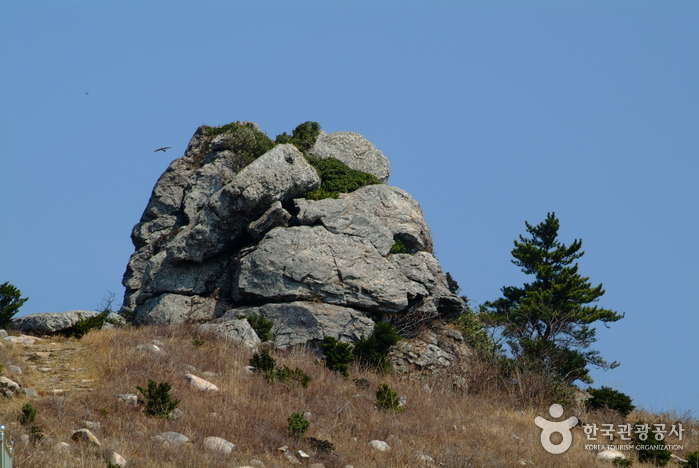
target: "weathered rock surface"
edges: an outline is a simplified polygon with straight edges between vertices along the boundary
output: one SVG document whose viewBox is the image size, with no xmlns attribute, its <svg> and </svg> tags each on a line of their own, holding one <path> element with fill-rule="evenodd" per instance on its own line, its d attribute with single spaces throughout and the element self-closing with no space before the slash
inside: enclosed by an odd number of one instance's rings
<svg viewBox="0 0 699 468">
<path fill-rule="evenodd" d="M 611 462 L 616 459 L 620 458 L 625 459 L 626 457 L 623 452 L 617 450 L 609 449 L 598 453 L 595 458 L 599 460 Z"/>
<path fill-rule="evenodd" d="M 350 168 L 375 175 L 383 183 L 387 183 L 390 173 L 390 163 L 383 153 L 361 135 L 353 132 L 341 132 L 329 133 L 321 132 L 315 144 L 310 153 L 324 158 L 333 157 L 345 163 Z"/>
<path fill-rule="evenodd" d="M 14 344 L 29 345 L 33 345 L 38 339 L 30 336 L 24 335 L 16 336 L 12 335 L 2 338 L 2 343 L 5 344 L 16 345 Z"/>
<path fill-rule="evenodd" d="M 189 382 L 192 387 L 202 391 L 219 391 L 219 388 L 214 384 L 204 379 L 199 377 L 192 374 L 185 374 L 185 379 Z"/>
<path fill-rule="evenodd" d="M 261 343 L 260 339 L 246 319 L 238 319 L 236 315 L 225 315 L 214 323 L 206 323 L 199 326 L 203 331 L 211 331 L 231 341 L 244 346 L 252 350 L 257 349 Z"/>
<path fill-rule="evenodd" d="M 369 444 L 370 448 L 375 451 L 382 452 L 386 452 L 390 450 L 390 448 L 389 444 L 384 441 L 378 440 L 373 440 L 369 442 Z"/>
<path fill-rule="evenodd" d="M 93 433 L 88 429 L 81 429 L 74 432 L 70 439 L 76 443 L 82 443 L 93 446 L 100 447 L 101 443 Z"/>
<path fill-rule="evenodd" d="M 196 216 L 193 222 L 176 234 L 167 247 L 168 254 L 175 261 L 193 261 L 199 263 L 230 246 L 243 233 L 250 222 L 258 218 L 276 201 L 288 201 L 318 187 L 321 183 L 318 174 L 293 145 L 287 144 L 277 146 L 240 171 L 231 182 L 212 195 Z"/>
<path fill-rule="evenodd" d="M 0 376 L 0 392 L 5 396 L 10 397 L 16 394 L 20 389 L 20 385 L 16 382 L 4 376 Z"/>
<path fill-rule="evenodd" d="M 461 333 L 451 328 L 444 323 L 435 322 L 428 328 L 424 328 L 414 337 L 401 340 L 389 351 L 389 359 L 395 371 L 400 374 L 409 374 L 416 375 L 425 374 L 441 376 L 450 380 L 455 387 L 465 390 L 467 389 L 467 376 L 471 351 L 465 342 Z"/>
<path fill-rule="evenodd" d="M 10 322 L 10 327 L 24 333 L 29 333 L 37 335 L 52 334 L 71 327 L 75 325 L 79 320 L 89 318 L 97 315 L 101 312 L 93 311 L 73 310 L 73 311 L 54 313 L 50 312 L 42 313 L 36 313 L 12 319 Z M 119 323 L 123 323 L 124 319 L 118 315 L 113 313 L 108 316 L 107 320 Z"/>
<path fill-rule="evenodd" d="M 117 451 L 110 450 L 107 455 L 106 460 L 109 464 L 119 467 L 127 467 L 127 460 L 121 455 Z"/>
<path fill-rule="evenodd" d="M 224 454 L 229 454 L 236 449 L 235 445 L 229 441 L 220 437 L 211 436 L 204 438 L 203 443 L 206 448 L 212 451 Z"/>
<path fill-rule="evenodd" d="M 157 441 L 165 443 L 166 445 L 177 446 L 191 441 L 188 437 L 180 433 L 169 431 L 154 437 Z"/>
<path fill-rule="evenodd" d="M 234 281 L 237 297 L 244 301 L 282 302 L 287 301 L 312 300 L 377 312 L 391 313 L 399 312 L 407 307 L 409 299 L 424 291 L 404 277 L 391 261 L 380 254 L 368 240 L 359 237 L 334 234 L 321 226 L 301 226 L 286 228 L 277 228 L 269 232 L 256 247 L 241 254 Z"/>
<path fill-rule="evenodd" d="M 238 321 L 247 324 L 247 320 L 240 320 L 235 317 L 239 315 L 247 316 L 256 315 L 262 315 L 275 324 L 272 330 L 275 345 L 280 348 L 285 348 L 314 341 L 321 341 L 324 336 L 331 336 L 342 341 L 355 341 L 363 336 L 369 336 L 373 330 L 374 322 L 360 311 L 350 308 L 315 302 L 307 302 L 297 301 L 289 303 L 272 303 L 257 307 L 244 307 L 233 310 L 220 318 L 217 323 L 201 325 L 207 329 L 215 329 L 231 325 Z M 225 336 L 224 332 L 220 333 Z"/>
<path fill-rule="evenodd" d="M 277 145 L 255 158 L 241 149 L 260 136 L 256 125 L 246 122 L 217 128 L 203 127 L 197 130 L 182 158 L 173 161 L 157 183 L 141 219 L 131 233 L 136 251 L 129 260 L 123 282 L 126 289 L 123 312 L 139 323 L 170 324 L 193 322 L 255 350 L 261 342 L 243 316 L 262 315 L 274 322 L 274 345 L 281 347 L 320 341 L 326 334 L 348 342 L 370 334 L 377 319 L 416 329 L 434 319 L 462 310 L 463 301 L 449 291 L 445 275 L 433 254 L 433 240 L 418 203 L 404 190 L 383 184 L 366 186 L 335 199 L 307 200 L 302 195 L 320 186 L 320 176 L 293 144 Z M 389 175 L 389 163 L 385 156 L 361 135 L 349 132 L 321 133 L 309 153 L 339 159 L 352 168 L 373 174 L 385 183 Z M 415 366 L 432 369 L 456 361 L 450 350 L 428 344 L 410 351 L 418 357 L 403 358 L 404 367 Z M 405 253 L 391 253 L 399 244 Z"/>
</svg>

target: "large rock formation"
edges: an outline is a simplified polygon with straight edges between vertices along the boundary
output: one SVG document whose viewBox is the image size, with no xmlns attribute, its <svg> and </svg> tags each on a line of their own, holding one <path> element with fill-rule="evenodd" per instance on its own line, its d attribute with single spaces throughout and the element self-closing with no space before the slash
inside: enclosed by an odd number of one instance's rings
<svg viewBox="0 0 699 468">
<path fill-rule="evenodd" d="M 320 175 L 293 144 L 274 145 L 252 122 L 238 122 L 222 127 L 201 127 L 195 133 L 183 157 L 173 161 L 157 182 L 140 222 L 133 228 L 132 239 L 137 251 L 130 258 L 123 282 L 126 289 L 123 312 L 139 323 L 210 322 L 209 329 L 235 334 L 240 327 L 234 322 L 243 316 L 263 315 L 275 322 L 274 339 L 279 347 L 319 341 L 326 335 L 350 342 L 370 333 L 376 320 L 385 319 L 400 325 L 402 329 L 462 310 L 462 300 L 450 292 L 446 278 L 432 252 L 433 242 L 418 203 L 404 190 L 384 184 L 368 185 L 334 199 L 308 200 L 303 195 L 321 186 Z M 390 165 L 382 153 L 360 135 L 348 132 L 332 133 L 321 133 L 309 152 L 323 158 L 334 157 L 354 169 L 368 172 L 386 183 Z M 433 355 L 445 357 L 430 347 Z"/>
</svg>

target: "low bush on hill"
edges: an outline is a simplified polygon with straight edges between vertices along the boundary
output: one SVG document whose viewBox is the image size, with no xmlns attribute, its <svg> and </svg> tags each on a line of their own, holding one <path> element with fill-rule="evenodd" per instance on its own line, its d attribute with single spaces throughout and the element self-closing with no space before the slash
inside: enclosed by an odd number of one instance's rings
<svg viewBox="0 0 699 468">
<path fill-rule="evenodd" d="M 166 419 L 170 418 L 171 413 L 178 407 L 180 400 L 173 399 L 169 393 L 172 388 L 171 384 L 167 382 L 158 383 L 149 379 L 147 388 L 136 386 L 137 390 L 143 394 L 146 406 L 146 413 L 150 415 Z"/>
<path fill-rule="evenodd" d="M 321 130 L 321 126 L 316 122 L 308 121 L 301 124 L 294 129 L 291 136 L 285 132 L 277 136 L 275 140 L 275 144 L 282 144 L 289 143 L 294 145 L 304 154 L 308 154 L 314 145 Z"/>
<path fill-rule="evenodd" d="M 600 389 L 588 388 L 587 392 L 591 394 L 592 398 L 586 401 L 587 408 L 592 410 L 606 408 L 619 412 L 624 418 L 636 408 L 632 403 L 632 399 L 627 395 L 623 393 L 606 386 L 602 386 Z"/>
<path fill-rule="evenodd" d="M 307 199 L 316 200 L 327 198 L 338 198 L 339 193 L 350 193 L 364 186 L 369 185 L 379 184 L 380 182 L 374 175 L 352 169 L 342 162 L 334 158 L 322 158 L 310 155 L 306 157 L 308 161 L 316 170 L 321 180 L 321 188 L 308 192 L 303 196 Z"/>
<path fill-rule="evenodd" d="M 367 337 L 362 337 L 354 346 L 353 352 L 357 361 L 363 364 L 382 370 L 386 371 L 390 370 L 390 364 L 387 359 L 387 355 L 390 347 L 398 343 L 401 338 L 390 323 L 381 321 L 376 323 L 373 331 L 371 335 Z"/>
<path fill-rule="evenodd" d="M 352 351 L 352 345 L 348 343 L 339 342 L 335 337 L 325 336 L 321 344 L 321 350 L 325 357 L 326 366 L 330 369 L 338 372 L 345 377 L 349 377 L 348 368 L 349 370 L 349 365 L 354 359 L 354 355 Z"/>
</svg>

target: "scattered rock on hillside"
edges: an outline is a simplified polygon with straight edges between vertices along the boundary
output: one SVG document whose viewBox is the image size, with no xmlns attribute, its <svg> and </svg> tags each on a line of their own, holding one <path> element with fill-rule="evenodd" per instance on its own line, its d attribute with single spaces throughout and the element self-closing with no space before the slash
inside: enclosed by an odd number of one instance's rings
<svg viewBox="0 0 699 468">
<path fill-rule="evenodd" d="M 122 468 L 127 466 L 127 460 L 121 455 L 117 452 L 112 450 L 107 453 L 106 461 L 111 465 Z"/>
<path fill-rule="evenodd" d="M 81 429 L 74 432 L 70 439 L 76 443 L 83 443 L 94 446 L 99 447 L 101 446 L 101 442 L 97 438 L 89 429 Z"/>
<path fill-rule="evenodd" d="M 232 443 L 220 437 L 206 437 L 203 442 L 204 446 L 208 449 L 212 451 L 225 454 L 229 454 L 236 449 L 236 446 Z"/>
<path fill-rule="evenodd" d="M 65 453 L 70 451 L 71 445 L 65 442 L 59 442 L 53 446 L 52 449 L 53 451 Z"/>
<path fill-rule="evenodd" d="M 10 322 L 10 327 L 21 332 L 36 335 L 54 334 L 74 326 L 78 321 L 92 317 L 100 314 L 100 312 L 94 311 L 73 310 L 73 311 L 55 313 L 53 312 L 36 313 L 12 319 Z M 114 313 L 110 313 L 107 318 L 108 321 L 118 323 L 124 323 L 124 318 Z"/>
<path fill-rule="evenodd" d="M 390 448 L 389 444 L 383 441 L 377 440 L 373 440 L 369 442 L 369 444 L 370 448 L 375 451 L 382 452 L 386 452 L 390 450 Z"/>
<path fill-rule="evenodd" d="M 620 451 L 609 449 L 598 453 L 595 458 L 599 460 L 611 462 L 616 459 L 620 458 L 625 460 L 626 456 Z"/>
<path fill-rule="evenodd" d="M 20 389 L 20 385 L 16 382 L 4 376 L 0 376 L 0 390 L 6 397 L 10 397 L 15 395 Z"/>
<path fill-rule="evenodd" d="M 2 338 L 2 343 L 11 345 L 18 344 L 30 346 L 35 344 L 37 342 L 37 338 L 25 335 L 21 335 L 19 336 L 9 336 Z"/>
<path fill-rule="evenodd" d="M 190 439 L 184 435 L 176 432 L 169 431 L 161 434 L 155 437 L 156 440 L 164 443 L 168 445 L 178 446 L 191 441 Z"/>
<path fill-rule="evenodd" d="M 133 405 L 134 406 L 138 406 L 138 395 L 134 394 L 118 394 L 117 397 L 119 400 Z"/>
<path fill-rule="evenodd" d="M 219 388 L 214 384 L 206 380 L 191 374 L 185 374 L 185 379 L 189 382 L 191 386 L 199 390 L 206 391 L 219 391 Z"/>
</svg>

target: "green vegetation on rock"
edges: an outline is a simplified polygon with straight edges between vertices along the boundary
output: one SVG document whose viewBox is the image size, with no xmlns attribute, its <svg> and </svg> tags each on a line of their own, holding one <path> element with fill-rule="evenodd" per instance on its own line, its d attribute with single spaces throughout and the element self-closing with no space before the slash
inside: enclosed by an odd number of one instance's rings
<svg viewBox="0 0 699 468">
<path fill-rule="evenodd" d="M 350 193 L 364 186 L 369 185 L 379 184 L 380 182 L 374 175 L 352 169 L 342 162 L 334 158 L 323 158 L 312 156 L 305 157 L 308 161 L 316 170 L 321 180 L 321 187 L 305 194 L 305 199 L 317 200 L 328 198 L 338 198 L 339 193 Z"/>
<path fill-rule="evenodd" d="M 291 136 L 285 132 L 277 136 L 275 140 L 275 144 L 284 144 L 289 143 L 295 145 L 303 154 L 307 154 L 313 147 L 321 130 L 321 126 L 316 122 L 308 121 L 301 124 L 294 129 Z"/>
</svg>

